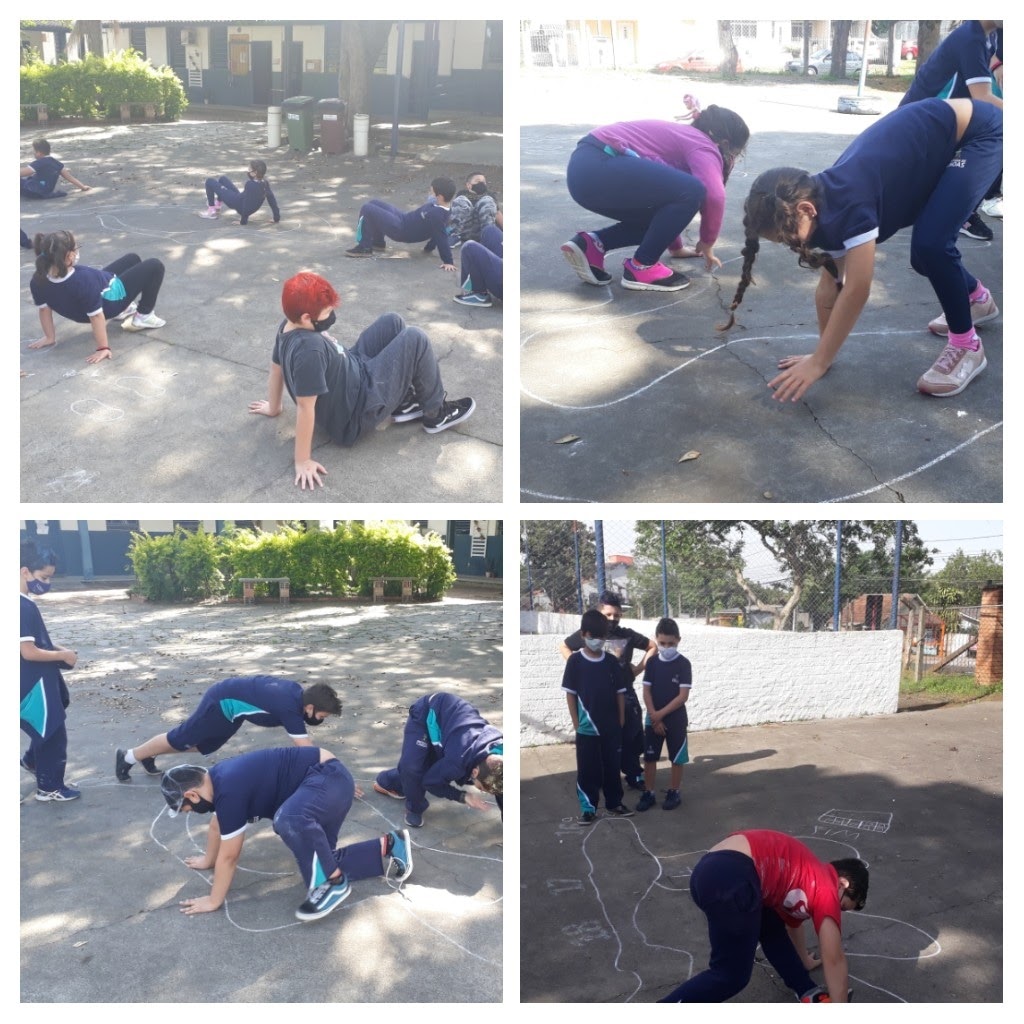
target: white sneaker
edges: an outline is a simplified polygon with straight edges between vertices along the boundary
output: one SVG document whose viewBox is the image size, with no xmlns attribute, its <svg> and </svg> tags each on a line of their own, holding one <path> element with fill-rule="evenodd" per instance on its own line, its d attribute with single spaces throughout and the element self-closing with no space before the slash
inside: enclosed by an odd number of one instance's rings
<svg viewBox="0 0 1024 1024">
<path fill-rule="evenodd" d="M 156 316 L 153 312 L 143 315 L 136 312 L 131 319 L 126 319 L 122 324 L 123 330 L 136 331 L 160 328 L 166 325 L 166 321 Z"/>
<path fill-rule="evenodd" d="M 135 314 L 137 307 L 137 302 L 133 302 L 120 313 L 116 315 L 113 319 L 120 321 L 126 320 Z"/>
<path fill-rule="evenodd" d="M 198 216 L 205 219 L 217 219 L 219 215 L 219 209 L 215 207 L 209 207 L 207 210 L 199 212 Z"/>
<path fill-rule="evenodd" d="M 1002 196 L 998 196 L 990 200 L 986 200 L 981 203 L 979 208 L 980 212 L 986 216 L 996 219 L 1003 219 L 1002 204 Z"/>
</svg>

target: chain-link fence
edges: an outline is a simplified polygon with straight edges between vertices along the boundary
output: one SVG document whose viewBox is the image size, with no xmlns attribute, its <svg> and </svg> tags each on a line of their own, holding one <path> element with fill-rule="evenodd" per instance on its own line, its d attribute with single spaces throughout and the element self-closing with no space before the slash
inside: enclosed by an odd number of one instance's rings
<svg viewBox="0 0 1024 1024">
<path fill-rule="evenodd" d="M 988 580 L 957 578 L 955 586 L 932 571 L 932 556 L 911 521 L 557 521 L 538 520 L 521 523 L 521 609 L 533 611 L 577 614 L 598 604 L 603 592 L 616 594 L 628 618 L 649 620 L 663 616 L 727 627 L 796 631 L 901 629 L 905 636 L 905 668 L 917 673 L 938 669 L 973 674 L 984 622 L 995 629 L 998 622 L 1001 679 L 1001 570 L 997 595 Z"/>
</svg>

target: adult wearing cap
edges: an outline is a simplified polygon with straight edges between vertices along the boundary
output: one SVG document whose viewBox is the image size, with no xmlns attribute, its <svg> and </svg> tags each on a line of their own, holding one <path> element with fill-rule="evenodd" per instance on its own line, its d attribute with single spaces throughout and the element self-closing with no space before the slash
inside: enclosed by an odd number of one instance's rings
<svg viewBox="0 0 1024 1024">
<path fill-rule="evenodd" d="M 336 849 L 338 834 L 358 791 L 349 771 L 331 752 L 315 747 L 295 747 L 260 750 L 230 758 L 209 768 L 180 764 L 165 773 L 160 786 L 172 818 L 180 812 L 212 813 L 205 854 L 184 860 L 190 869 L 215 871 L 210 895 L 181 901 L 182 913 L 193 914 L 214 911 L 223 905 L 239 859 L 248 823 L 262 817 L 272 819 L 275 830 L 296 857 L 308 896 L 296 911 L 296 918 L 307 922 L 326 916 L 350 895 L 350 881 L 390 874 L 392 866 L 401 882 L 407 881 L 412 869 L 411 845 L 407 831 L 392 831 L 378 838 Z"/>
<path fill-rule="evenodd" d="M 474 789 L 494 795 L 498 806 L 502 811 L 503 777 L 503 736 L 500 730 L 489 724 L 473 706 L 463 699 L 452 694 L 438 692 L 422 697 L 411 706 L 404 733 L 402 750 L 397 767 L 378 774 L 373 789 L 379 793 L 406 801 L 406 823 L 414 827 L 422 827 L 424 813 L 429 805 L 426 794 L 462 803 L 478 810 L 486 810 L 490 804 L 475 794 Z"/>
</svg>

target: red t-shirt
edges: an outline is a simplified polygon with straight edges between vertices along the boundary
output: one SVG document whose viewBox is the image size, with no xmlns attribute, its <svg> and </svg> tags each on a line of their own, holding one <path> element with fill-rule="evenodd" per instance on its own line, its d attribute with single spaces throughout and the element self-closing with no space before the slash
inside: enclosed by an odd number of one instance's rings
<svg viewBox="0 0 1024 1024">
<path fill-rule="evenodd" d="M 746 830 L 734 834 L 745 836 L 750 845 L 752 858 L 761 883 L 764 905 L 775 910 L 790 927 L 796 927 L 809 918 L 818 933 L 825 918 L 832 917 L 841 931 L 841 910 L 838 892 L 838 874 L 831 865 L 820 861 L 807 846 L 786 834 L 769 830 Z"/>
</svg>

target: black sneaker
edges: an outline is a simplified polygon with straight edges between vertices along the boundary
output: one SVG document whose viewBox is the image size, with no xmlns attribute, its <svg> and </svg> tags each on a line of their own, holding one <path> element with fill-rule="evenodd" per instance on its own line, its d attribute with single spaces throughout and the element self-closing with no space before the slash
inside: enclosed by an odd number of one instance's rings
<svg viewBox="0 0 1024 1024">
<path fill-rule="evenodd" d="M 446 401 L 446 395 L 440 409 L 434 418 L 423 414 L 423 429 L 429 433 L 437 433 L 457 425 L 470 417 L 475 410 L 475 401 L 470 398 L 463 398 L 452 402 Z"/>
<path fill-rule="evenodd" d="M 988 241 L 992 240 L 994 236 L 992 230 L 986 225 L 977 211 L 974 211 L 971 215 L 967 222 L 959 229 L 959 233 L 973 239 Z"/>
<path fill-rule="evenodd" d="M 415 420 L 423 417 L 423 408 L 417 398 L 414 390 L 410 387 L 402 401 L 392 413 L 392 420 L 395 422 L 406 422 Z"/>
<path fill-rule="evenodd" d="M 301 921 L 310 921 L 319 919 L 327 915 L 351 895 L 351 887 L 347 877 L 343 874 L 336 880 L 327 880 L 309 892 L 307 899 L 295 912 L 295 916 Z"/>
<path fill-rule="evenodd" d="M 577 817 L 576 821 L 578 825 L 585 826 L 591 825 L 597 820 L 597 816 L 596 812 L 585 812 Z"/>
<path fill-rule="evenodd" d="M 634 816 L 635 812 L 627 807 L 623 803 L 618 806 L 613 808 L 607 808 L 607 812 L 610 816 L 615 817 L 622 818 Z"/>
<path fill-rule="evenodd" d="M 346 256 L 355 258 L 366 257 L 371 257 L 375 254 L 373 248 L 369 246 L 358 245 L 346 251 Z"/>
<path fill-rule="evenodd" d="M 161 769 L 156 766 L 155 759 L 156 758 L 151 757 L 147 758 L 144 758 L 139 762 L 148 775 L 162 775 L 163 773 Z"/>
<path fill-rule="evenodd" d="M 126 759 L 127 750 L 119 748 L 116 750 L 115 763 L 115 773 L 118 780 L 122 782 L 130 781 L 129 775 L 131 766 Z"/>
<path fill-rule="evenodd" d="M 626 784 L 631 790 L 640 791 L 644 791 L 646 787 L 643 775 L 630 776 L 628 774 L 625 778 Z"/>
</svg>

